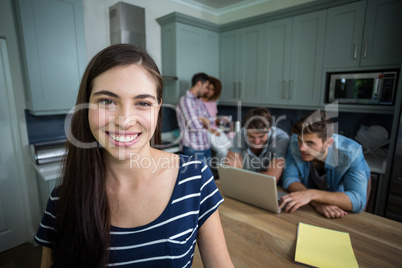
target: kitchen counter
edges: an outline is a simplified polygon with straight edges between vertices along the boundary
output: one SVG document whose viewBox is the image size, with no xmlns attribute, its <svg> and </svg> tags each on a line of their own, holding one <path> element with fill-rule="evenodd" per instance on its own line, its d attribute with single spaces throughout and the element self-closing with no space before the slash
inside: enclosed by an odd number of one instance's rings
<svg viewBox="0 0 402 268">
<path fill-rule="evenodd" d="M 34 163 L 32 163 L 33 166 L 38 175 L 45 181 L 55 180 L 61 176 L 61 160 L 60 162 L 56 162 L 42 165 L 38 165 Z"/>
</svg>

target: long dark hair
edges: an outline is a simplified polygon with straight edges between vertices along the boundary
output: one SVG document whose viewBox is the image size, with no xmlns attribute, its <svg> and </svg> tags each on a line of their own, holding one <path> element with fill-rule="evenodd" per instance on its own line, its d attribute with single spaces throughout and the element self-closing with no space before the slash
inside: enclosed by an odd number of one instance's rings
<svg viewBox="0 0 402 268">
<path fill-rule="evenodd" d="M 88 119 L 88 109 L 83 109 L 79 106 L 88 105 L 94 79 L 103 73 L 115 67 L 136 64 L 145 68 L 155 80 L 157 85 L 157 99 L 160 104 L 162 100 L 163 81 L 158 68 L 154 61 L 143 49 L 127 44 L 119 44 L 107 47 L 96 55 L 89 63 L 81 81 L 74 114 L 73 114 L 70 127 L 71 131 L 69 135 L 67 144 L 68 154 L 64 163 L 62 182 L 58 188 L 59 198 L 57 205 L 56 229 L 57 233 L 52 254 L 53 267 L 104 267 L 109 261 L 110 229 L 111 221 L 105 180 L 106 176 L 106 166 L 102 152 L 90 130 Z M 150 144 L 160 144 L 162 108 L 160 108 L 155 132 Z M 74 140 L 79 142 L 89 146 L 78 146 Z"/>
</svg>

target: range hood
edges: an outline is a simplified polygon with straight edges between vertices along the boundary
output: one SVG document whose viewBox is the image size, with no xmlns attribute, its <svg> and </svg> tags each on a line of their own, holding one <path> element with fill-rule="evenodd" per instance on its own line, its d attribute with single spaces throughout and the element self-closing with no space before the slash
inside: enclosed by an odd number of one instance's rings
<svg viewBox="0 0 402 268">
<path fill-rule="evenodd" d="M 116 44 L 123 43 L 132 44 L 140 47 L 146 49 L 145 21 L 145 9 L 140 7 L 121 2 L 119 2 L 109 8 L 110 29 L 110 33 L 111 45 Z"/>
</svg>

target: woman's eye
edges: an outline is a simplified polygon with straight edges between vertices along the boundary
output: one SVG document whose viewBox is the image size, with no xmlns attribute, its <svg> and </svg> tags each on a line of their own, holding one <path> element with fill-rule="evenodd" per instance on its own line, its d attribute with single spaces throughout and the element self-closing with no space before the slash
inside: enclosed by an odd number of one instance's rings
<svg viewBox="0 0 402 268">
<path fill-rule="evenodd" d="M 108 99 L 103 99 L 99 100 L 99 103 L 105 105 L 110 105 L 114 103 L 112 100 Z"/>
<path fill-rule="evenodd" d="M 150 103 L 146 102 L 138 102 L 136 105 L 141 108 L 150 108 L 152 105 Z"/>
</svg>

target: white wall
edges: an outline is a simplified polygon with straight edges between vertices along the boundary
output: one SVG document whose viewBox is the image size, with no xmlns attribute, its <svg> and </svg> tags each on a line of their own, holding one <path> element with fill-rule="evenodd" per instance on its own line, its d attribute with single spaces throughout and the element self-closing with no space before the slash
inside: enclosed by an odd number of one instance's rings
<svg viewBox="0 0 402 268">
<path fill-rule="evenodd" d="M 274 0 L 261 4 L 249 7 L 243 10 L 229 13 L 217 16 L 198 10 L 167 0 L 125 0 L 126 3 L 145 8 L 146 28 L 146 42 L 147 50 L 161 68 L 161 46 L 160 27 L 156 20 L 158 18 L 173 12 L 178 12 L 214 23 L 219 24 L 223 24 L 250 17 L 267 13 L 292 6 L 318 0 Z M 88 61 L 99 51 L 110 44 L 109 27 L 109 15 L 108 11 L 109 7 L 120 1 L 116 0 L 83 0 L 84 10 L 84 15 Z"/>
</svg>

